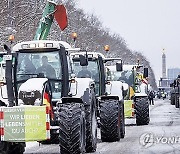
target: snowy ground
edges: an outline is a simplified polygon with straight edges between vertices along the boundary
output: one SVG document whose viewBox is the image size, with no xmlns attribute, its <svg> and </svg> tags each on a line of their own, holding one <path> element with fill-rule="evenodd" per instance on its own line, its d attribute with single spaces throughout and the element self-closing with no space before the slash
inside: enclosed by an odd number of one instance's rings
<svg viewBox="0 0 180 154">
<path fill-rule="evenodd" d="M 118 142 L 111 143 L 101 142 L 99 132 L 98 135 L 99 140 L 97 147 L 97 151 L 93 154 L 133 154 L 131 153 L 138 154 L 173 154 L 180 154 L 180 109 L 176 109 L 175 107 L 171 105 L 168 99 L 164 100 L 156 100 L 154 106 L 150 106 L 150 124 L 145 126 L 135 126 L 135 119 L 126 119 L 126 135 L 124 139 L 122 139 Z M 32 143 L 27 143 L 25 154 L 33 153 L 34 154 L 47 153 L 51 154 L 59 153 L 59 146 L 54 144 L 55 145 L 39 145 L 36 141 Z"/>
</svg>

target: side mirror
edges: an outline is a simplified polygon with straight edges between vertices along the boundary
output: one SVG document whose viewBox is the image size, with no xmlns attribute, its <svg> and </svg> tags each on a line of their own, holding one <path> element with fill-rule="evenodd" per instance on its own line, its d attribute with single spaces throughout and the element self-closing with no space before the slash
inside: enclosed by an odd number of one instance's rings
<svg viewBox="0 0 180 154">
<path fill-rule="evenodd" d="M 78 56 L 80 57 L 80 65 L 83 66 L 87 66 L 88 65 L 88 61 L 86 57 L 82 55 Z"/>
<path fill-rule="evenodd" d="M 143 76 L 144 78 L 148 77 L 148 68 L 144 68 L 144 72 Z"/>
<path fill-rule="evenodd" d="M 120 63 L 116 63 L 116 71 L 121 72 L 119 71 L 123 71 L 123 66 L 122 62 Z"/>
</svg>

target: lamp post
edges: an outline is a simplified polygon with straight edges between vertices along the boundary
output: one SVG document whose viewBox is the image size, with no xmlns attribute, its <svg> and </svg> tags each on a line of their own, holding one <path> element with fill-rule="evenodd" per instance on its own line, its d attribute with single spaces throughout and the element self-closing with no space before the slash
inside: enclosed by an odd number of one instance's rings
<svg viewBox="0 0 180 154">
<path fill-rule="evenodd" d="M 11 45 L 13 43 L 14 39 L 14 35 L 10 35 L 8 39 L 8 41 L 10 41 Z"/>
<path fill-rule="evenodd" d="M 108 53 L 110 49 L 110 46 L 109 45 L 105 45 L 104 48 L 104 49 L 106 52 L 106 56 L 108 56 Z"/>
<path fill-rule="evenodd" d="M 71 33 L 71 37 L 73 40 L 73 45 L 71 46 L 75 47 L 75 45 L 77 37 L 77 33 L 76 32 L 72 32 L 74 33 Z"/>
</svg>

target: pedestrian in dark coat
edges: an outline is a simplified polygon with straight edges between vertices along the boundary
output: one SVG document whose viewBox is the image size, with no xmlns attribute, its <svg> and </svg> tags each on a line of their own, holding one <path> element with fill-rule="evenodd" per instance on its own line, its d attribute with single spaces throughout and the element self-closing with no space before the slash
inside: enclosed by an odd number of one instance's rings
<svg viewBox="0 0 180 154">
<path fill-rule="evenodd" d="M 154 105 L 154 92 L 152 91 L 150 91 L 148 97 L 150 105 Z"/>
</svg>

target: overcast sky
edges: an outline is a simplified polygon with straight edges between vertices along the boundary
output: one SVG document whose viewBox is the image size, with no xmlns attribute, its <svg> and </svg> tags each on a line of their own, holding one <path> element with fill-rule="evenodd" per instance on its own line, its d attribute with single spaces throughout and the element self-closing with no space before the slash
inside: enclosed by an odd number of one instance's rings
<svg viewBox="0 0 180 154">
<path fill-rule="evenodd" d="M 180 67 L 180 0 L 109 0 L 78 0 L 78 7 L 82 9 L 87 13 L 92 13 L 96 15 L 102 21 L 104 26 L 110 29 L 112 32 L 120 34 L 125 40 L 128 46 L 132 50 L 139 51 L 149 60 L 154 72 L 157 80 L 162 76 L 162 64 L 161 66 L 162 59 L 161 59 L 163 47 L 165 50 L 167 62 L 167 68 Z"/>
</svg>

